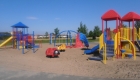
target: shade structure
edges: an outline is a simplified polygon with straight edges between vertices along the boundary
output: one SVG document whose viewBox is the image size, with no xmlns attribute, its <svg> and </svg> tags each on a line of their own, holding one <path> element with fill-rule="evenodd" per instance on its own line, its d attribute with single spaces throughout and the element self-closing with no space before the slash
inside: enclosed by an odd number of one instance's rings
<svg viewBox="0 0 140 80">
<path fill-rule="evenodd" d="M 10 27 L 17 28 L 28 28 L 28 26 L 27 26 L 21 22 L 19 22 Z"/>
<path fill-rule="evenodd" d="M 108 11 L 102 15 L 101 19 L 103 20 L 107 20 L 105 21 L 110 20 L 115 20 L 119 19 L 120 21 L 121 18 L 119 14 L 114 10 L 110 10 Z"/>
<path fill-rule="evenodd" d="M 131 21 L 135 20 L 134 21 L 140 20 L 140 15 L 136 14 L 138 13 L 132 12 L 128 12 L 127 14 L 123 16 L 121 20 L 124 21 L 129 21 L 127 22 Z"/>
</svg>

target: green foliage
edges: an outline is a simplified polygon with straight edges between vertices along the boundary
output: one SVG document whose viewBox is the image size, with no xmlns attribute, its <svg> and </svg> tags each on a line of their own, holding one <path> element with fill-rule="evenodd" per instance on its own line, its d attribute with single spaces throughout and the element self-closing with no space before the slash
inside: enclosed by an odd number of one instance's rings
<svg viewBox="0 0 140 80">
<path fill-rule="evenodd" d="M 99 27 L 97 26 L 95 26 L 93 32 L 93 39 L 96 39 L 97 36 L 98 38 L 101 34 L 102 33 Z"/>
<path fill-rule="evenodd" d="M 45 34 L 46 38 L 48 36 L 48 32 L 46 32 Z"/>
<path fill-rule="evenodd" d="M 55 35 L 58 35 L 59 34 L 59 30 L 60 29 L 56 28 L 54 30 Z"/>
<path fill-rule="evenodd" d="M 89 33 L 88 37 L 93 37 L 93 31 L 90 30 Z"/>
<path fill-rule="evenodd" d="M 81 21 L 80 24 L 80 28 L 79 26 L 77 31 L 82 33 L 86 35 L 87 37 L 88 33 L 88 30 L 85 24 L 83 25 Z"/>
<path fill-rule="evenodd" d="M 123 25 L 122 23 L 122 27 L 125 28 L 128 26 L 124 24 Z"/>
</svg>

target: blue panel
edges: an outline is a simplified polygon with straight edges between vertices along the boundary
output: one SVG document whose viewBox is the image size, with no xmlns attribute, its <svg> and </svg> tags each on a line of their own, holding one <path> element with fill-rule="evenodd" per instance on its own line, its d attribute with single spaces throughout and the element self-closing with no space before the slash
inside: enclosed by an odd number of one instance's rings
<svg viewBox="0 0 140 80">
<path fill-rule="evenodd" d="M 104 32 L 104 42 L 107 43 L 107 34 L 108 33 Z"/>
</svg>

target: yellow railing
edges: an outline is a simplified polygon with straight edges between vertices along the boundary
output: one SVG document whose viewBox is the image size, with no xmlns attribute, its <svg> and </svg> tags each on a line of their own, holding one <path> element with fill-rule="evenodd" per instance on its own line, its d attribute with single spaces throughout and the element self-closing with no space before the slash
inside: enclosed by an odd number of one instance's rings
<svg viewBox="0 0 140 80">
<path fill-rule="evenodd" d="M 120 28 L 121 35 L 120 36 L 127 39 L 132 40 L 132 38 L 133 34 L 132 36 L 133 29 L 129 28 Z M 139 34 L 140 36 L 140 28 L 138 29 L 139 33 L 137 33 L 137 29 L 135 27 L 134 29 L 134 41 L 137 40 L 137 36 L 135 34 Z M 139 39 L 140 41 L 140 38 L 138 38 Z M 122 38 L 122 40 L 123 40 L 123 39 Z"/>
<path fill-rule="evenodd" d="M 99 38 L 99 52 L 102 48 L 103 50 L 103 63 L 106 64 L 106 43 L 104 43 L 104 35 L 102 33 L 101 36 Z"/>
<path fill-rule="evenodd" d="M 115 34 L 114 45 L 114 57 L 116 55 L 117 51 L 117 37 L 118 33 Z"/>
<path fill-rule="evenodd" d="M 104 43 L 103 32 L 99 38 L 99 50 L 101 50 L 104 45 Z"/>
<path fill-rule="evenodd" d="M 120 38 L 120 32 L 118 31 L 119 32 L 115 34 L 114 45 L 114 57 L 113 57 L 115 60 L 116 54 L 119 55 L 120 54 L 119 45 L 121 44 L 120 41 L 119 36 Z"/>
<path fill-rule="evenodd" d="M 128 39 L 122 37 L 118 37 L 121 38 L 127 41 L 132 45 L 134 54 L 133 55 L 135 61 L 136 59 L 136 50 L 134 44 Z"/>
<path fill-rule="evenodd" d="M 106 43 L 104 43 L 103 50 L 104 48 L 103 55 L 103 63 L 106 64 Z"/>
</svg>

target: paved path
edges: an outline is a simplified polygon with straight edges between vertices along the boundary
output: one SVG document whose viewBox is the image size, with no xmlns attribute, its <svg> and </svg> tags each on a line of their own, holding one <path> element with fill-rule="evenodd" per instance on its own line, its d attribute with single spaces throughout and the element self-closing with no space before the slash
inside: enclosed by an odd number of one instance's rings
<svg viewBox="0 0 140 80">
<path fill-rule="evenodd" d="M 49 73 L 41 72 L 37 73 L 39 72 L 27 71 L 23 70 L 17 71 L 18 70 L 14 71 L 16 70 L 13 71 L 2 67 L 0 67 L 0 80 L 121 80 L 119 79 L 106 79 L 92 78 L 85 77 L 75 76 L 61 75 Z"/>
</svg>

